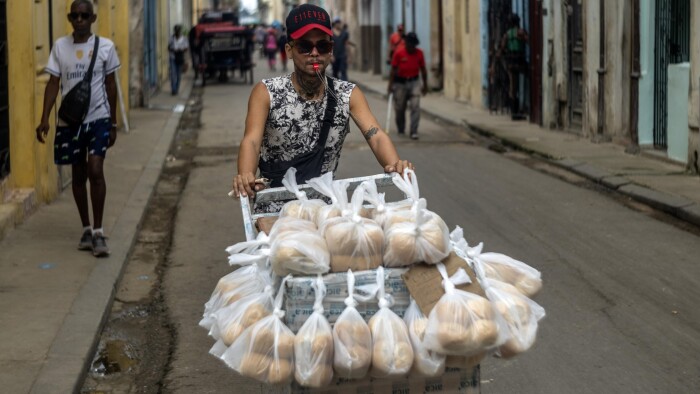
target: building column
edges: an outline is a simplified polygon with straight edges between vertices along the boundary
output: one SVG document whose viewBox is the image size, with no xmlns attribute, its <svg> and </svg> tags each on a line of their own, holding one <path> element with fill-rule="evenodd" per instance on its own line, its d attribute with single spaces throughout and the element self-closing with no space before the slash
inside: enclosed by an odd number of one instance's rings
<svg viewBox="0 0 700 394">
<path fill-rule="evenodd" d="M 8 37 L 8 50 L 7 54 L 8 62 L 9 102 L 11 106 L 9 116 L 11 175 L 11 187 L 22 188 L 34 188 L 37 174 L 36 161 L 36 152 L 35 123 L 39 118 L 40 114 L 35 114 L 34 108 L 35 94 L 35 68 L 33 30 L 34 12 L 34 1 L 8 1 L 7 5 Z M 16 26 L 17 21 L 21 21 L 22 27 Z"/>
</svg>

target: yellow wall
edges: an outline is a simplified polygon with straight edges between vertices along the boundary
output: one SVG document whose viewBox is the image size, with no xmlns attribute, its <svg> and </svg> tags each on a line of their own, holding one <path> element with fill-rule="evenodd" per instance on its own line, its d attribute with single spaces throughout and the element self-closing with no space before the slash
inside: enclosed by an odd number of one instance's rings
<svg viewBox="0 0 700 394">
<path fill-rule="evenodd" d="M 25 188 L 34 189 L 38 200 L 44 202 L 50 201 L 56 197 L 60 191 L 57 168 L 53 163 L 53 135 L 57 102 L 50 117 L 51 131 L 45 144 L 40 144 L 36 140 L 34 131 L 40 120 L 42 111 L 45 86 L 49 78 L 44 72 L 49 56 L 51 44 L 50 39 L 49 20 L 52 15 L 53 41 L 73 31 L 65 16 L 70 9 L 71 0 L 53 0 L 53 9 L 49 9 L 49 0 L 34 0 L 32 1 L 7 1 L 8 67 L 10 118 L 9 122 L 10 140 L 11 171 L 7 184 L 11 188 Z M 118 0 L 102 0 L 94 7 L 99 19 L 93 31 L 114 41 L 123 67 L 120 71 L 122 91 L 128 92 L 128 35 L 128 1 Z M 128 110 L 128 101 L 124 105 Z M 128 93 L 123 98 L 128 100 Z"/>
</svg>

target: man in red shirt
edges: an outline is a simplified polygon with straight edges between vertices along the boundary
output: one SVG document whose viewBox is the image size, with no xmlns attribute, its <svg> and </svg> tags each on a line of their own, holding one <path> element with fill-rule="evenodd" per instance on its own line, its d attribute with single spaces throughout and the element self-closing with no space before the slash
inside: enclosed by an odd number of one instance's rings
<svg viewBox="0 0 700 394">
<path fill-rule="evenodd" d="M 424 57 L 422 50 L 417 48 L 419 41 L 415 33 L 411 32 L 405 36 L 405 47 L 398 48 L 392 57 L 388 89 L 388 93 L 394 93 L 395 115 L 398 134 L 405 134 L 405 112 L 408 103 L 410 106 L 410 135 L 413 140 L 418 139 L 418 126 L 420 118 L 420 96 L 427 94 L 427 74 Z M 422 89 L 419 79 L 419 72 L 422 77 Z"/>
<path fill-rule="evenodd" d="M 389 41 L 389 52 L 387 60 L 387 64 L 391 64 L 391 61 L 396 50 L 404 46 L 404 28 L 403 24 L 397 24 L 397 31 L 391 34 Z"/>
</svg>

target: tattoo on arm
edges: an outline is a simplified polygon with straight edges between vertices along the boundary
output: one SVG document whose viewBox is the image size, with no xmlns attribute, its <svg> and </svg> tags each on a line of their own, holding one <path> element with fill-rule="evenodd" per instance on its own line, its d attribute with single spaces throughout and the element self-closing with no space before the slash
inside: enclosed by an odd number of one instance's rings
<svg viewBox="0 0 700 394">
<path fill-rule="evenodd" d="M 377 134 L 379 130 L 378 128 L 373 126 L 364 134 L 365 139 L 368 141 L 375 135 Z"/>
</svg>

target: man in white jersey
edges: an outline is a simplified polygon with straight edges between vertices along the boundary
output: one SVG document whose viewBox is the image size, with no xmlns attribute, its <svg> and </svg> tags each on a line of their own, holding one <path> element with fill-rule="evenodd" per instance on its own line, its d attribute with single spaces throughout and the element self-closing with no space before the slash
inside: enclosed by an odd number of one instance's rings
<svg viewBox="0 0 700 394">
<path fill-rule="evenodd" d="M 121 68 L 113 42 L 101 36 L 91 82 L 91 99 L 88 113 L 82 124 L 69 126 L 59 117 L 54 144 L 54 160 L 57 165 L 72 165 L 72 190 L 83 227 L 83 231 L 78 248 L 82 250 L 91 250 L 96 257 L 107 257 L 109 252 L 102 227 L 102 223 L 106 192 L 106 185 L 103 170 L 103 165 L 107 149 L 115 143 L 117 122 L 116 105 L 117 89 L 114 72 Z M 84 78 L 91 61 L 96 37 L 91 33 L 91 26 L 96 21 L 93 5 L 89 0 L 73 0 L 68 18 L 74 30 L 72 34 L 58 39 L 52 49 L 46 71 L 51 76 L 45 90 L 43 109 L 40 125 L 36 128 L 36 135 L 39 142 L 44 143 L 49 130 L 49 116 L 54 105 L 60 88 L 63 97 Z M 88 178 L 90 182 L 90 194 L 93 210 L 93 224 L 91 227 L 88 205 L 88 194 L 86 185 Z"/>
</svg>

